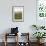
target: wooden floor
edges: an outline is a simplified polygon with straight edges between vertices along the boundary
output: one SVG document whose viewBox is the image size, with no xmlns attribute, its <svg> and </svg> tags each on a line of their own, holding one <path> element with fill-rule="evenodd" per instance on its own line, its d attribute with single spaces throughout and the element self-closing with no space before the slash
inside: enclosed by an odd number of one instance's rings
<svg viewBox="0 0 46 46">
<path fill-rule="evenodd" d="M 7 46 L 15 46 L 15 41 L 14 43 L 10 42 L 10 44 L 9 42 Z M 34 42 L 30 43 L 30 46 L 37 46 L 37 43 L 32 43 Z M 0 46 L 5 46 L 3 41 L 2 44 L 0 41 Z M 46 43 L 43 43 L 45 44 L 40 46 L 46 46 Z M 22 44 L 21 46 L 23 46 Z M 24 44 L 24 46 L 25 46 L 25 45 Z"/>
</svg>

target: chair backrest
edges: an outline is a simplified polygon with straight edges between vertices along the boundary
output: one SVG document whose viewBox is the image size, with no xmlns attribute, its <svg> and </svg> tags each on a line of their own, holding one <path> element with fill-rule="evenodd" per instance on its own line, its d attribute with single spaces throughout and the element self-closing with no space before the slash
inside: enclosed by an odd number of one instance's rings
<svg viewBox="0 0 46 46">
<path fill-rule="evenodd" d="M 19 33 L 18 32 L 18 27 L 14 28 L 11 28 L 11 34 Z"/>
<path fill-rule="evenodd" d="M 28 42 L 29 40 L 29 33 L 21 33 L 21 35 L 19 39 L 20 42 Z"/>
</svg>

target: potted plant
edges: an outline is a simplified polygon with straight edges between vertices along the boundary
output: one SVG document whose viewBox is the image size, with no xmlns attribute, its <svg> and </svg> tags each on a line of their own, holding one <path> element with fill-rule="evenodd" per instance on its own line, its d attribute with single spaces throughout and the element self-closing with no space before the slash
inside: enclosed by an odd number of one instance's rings
<svg viewBox="0 0 46 46">
<path fill-rule="evenodd" d="M 46 38 L 43 36 L 46 36 L 45 34 L 46 34 L 45 32 L 36 32 L 33 34 L 37 39 L 38 43 L 40 43 L 40 41 L 43 37 Z"/>
</svg>

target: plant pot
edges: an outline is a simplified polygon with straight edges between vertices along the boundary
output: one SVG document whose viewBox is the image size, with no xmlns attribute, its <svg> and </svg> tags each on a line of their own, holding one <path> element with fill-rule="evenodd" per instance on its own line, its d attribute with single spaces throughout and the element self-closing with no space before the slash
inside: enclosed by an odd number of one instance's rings
<svg viewBox="0 0 46 46">
<path fill-rule="evenodd" d="M 40 43 L 40 39 L 37 39 L 37 43 Z"/>
<path fill-rule="evenodd" d="M 44 43 L 44 40 L 46 39 L 40 39 L 40 43 Z"/>
<path fill-rule="evenodd" d="M 45 39 L 39 39 L 36 41 L 40 44 L 43 43 Z"/>
</svg>

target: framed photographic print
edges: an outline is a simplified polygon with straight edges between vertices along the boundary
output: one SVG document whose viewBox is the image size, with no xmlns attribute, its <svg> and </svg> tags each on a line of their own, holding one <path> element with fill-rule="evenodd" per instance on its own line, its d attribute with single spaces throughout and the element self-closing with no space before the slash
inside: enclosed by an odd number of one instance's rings
<svg viewBox="0 0 46 46">
<path fill-rule="evenodd" d="M 24 6 L 13 6 L 12 9 L 12 20 L 15 22 L 23 22 L 24 20 Z"/>
<path fill-rule="evenodd" d="M 37 0 L 37 16 L 40 18 L 46 18 L 46 0 Z"/>
<path fill-rule="evenodd" d="M 37 9 L 36 16 L 36 24 L 39 25 L 45 25 L 46 21 L 46 0 L 37 0 L 36 4 L 37 2 L 36 7 L 36 11 Z"/>
</svg>

